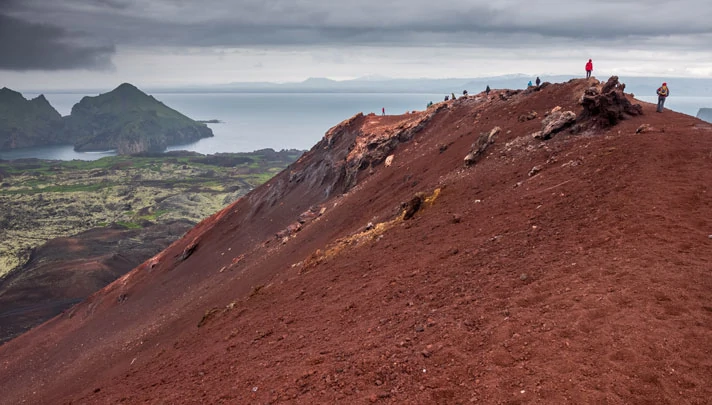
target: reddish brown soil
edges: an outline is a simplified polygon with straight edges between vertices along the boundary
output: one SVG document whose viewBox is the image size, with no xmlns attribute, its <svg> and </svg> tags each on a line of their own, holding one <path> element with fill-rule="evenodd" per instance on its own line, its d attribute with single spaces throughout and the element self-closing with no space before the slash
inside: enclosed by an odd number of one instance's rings
<svg viewBox="0 0 712 405">
<path fill-rule="evenodd" d="M 643 104 L 644 113 L 612 128 L 573 135 L 563 132 L 544 142 L 531 138 L 545 112 L 558 105 L 578 113 L 584 79 L 501 100 L 495 90 L 486 102 L 480 95 L 451 102 L 439 109 L 407 116 L 358 116 L 332 131 L 296 164 L 237 203 L 199 225 L 173 246 L 66 313 L 0 347 L 0 403 L 70 403 L 265 404 L 269 403 L 514 404 L 706 404 L 712 396 L 712 220 L 712 126 L 694 118 L 668 111 L 656 115 L 653 105 Z M 393 163 L 389 168 L 378 158 L 363 160 L 355 187 L 348 189 L 348 169 L 354 146 L 368 152 L 369 139 L 397 131 L 403 120 L 426 120 L 422 130 L 395 146 Z M 496 126 L 503 129 L 480 161 L 465 169 L 462 161 L 476 139 Z M 402 205 L 420 191 L 431 197 L 410 221 L 399 219 Z M 300 231 L 274 238 L 310 208 L 324 215 L 305 221 Z M 534 110 L 539 118 L 521 123 L 517 117 Z M 654 128 L 648 132 L 634 133 L 645 122 Z M 376 227 L 362 234 L 369 221 Z"/>
</svg>

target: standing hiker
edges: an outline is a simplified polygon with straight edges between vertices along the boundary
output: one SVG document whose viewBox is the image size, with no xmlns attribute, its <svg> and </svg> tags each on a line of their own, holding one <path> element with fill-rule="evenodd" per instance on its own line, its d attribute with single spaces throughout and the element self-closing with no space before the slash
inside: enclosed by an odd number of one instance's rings
<svg viewBox="0 0 712 405">
<path fill-rule="evenodd" d="M 539 87 L 541 82 L 540 78 L 537 75 L 535 82 L 536 86 Z"/>
<path fill-rule="evenodd" d="M 589 59 L 585 66 L 586 73 L 586 77 L 588 80 L 591 76 L 593 69 L 593 64 L 591 59 Z"/>
<path fill-rule="evenodd" d="M 385 107 L 382 107 L 382 115 L 385 116 Z"/>
<path fill-rule="evenodd" d="M 456 95 L 455 97 L 454 93 L 455 92 L 451 93 L 451 99 L 454 100 L 456 99 Z"/>
<path fill-rule="evenodd" d="M 489 86 L 490 85 L 487 85 L 485 91 L 486 95 L 488 96 L 491 90 Z"/>
<path fill-rule="evenodd" d="M 656 112 L 663 112 L 663 109 L 664 103 L 666 99 L 669 94 L 669 90 L 667 86 L 667 83 L 662 83 L 662 86 L 657 89 L 658 101 L 657 108 Z"/>
</svg>

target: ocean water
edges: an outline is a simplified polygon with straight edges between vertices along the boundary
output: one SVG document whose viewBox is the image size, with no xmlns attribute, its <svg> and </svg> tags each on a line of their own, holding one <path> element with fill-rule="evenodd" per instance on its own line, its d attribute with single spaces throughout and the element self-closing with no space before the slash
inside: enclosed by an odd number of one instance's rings
<svg viewBox="0 0 712 405">
<path fill-rule="evenodd" d="M 282 149 L 309 149 L 320 140 L 330 128 L 360 112 L 381 114 L 381 109 L 385 108 L 386 114 L 402 114 L 407 111 L 424 110 L 429 101 L 438 102 L 445 95 L 433 94 L 385 94 L 328 93 L 320 94 L 284 93 L 280 94 L 266 93 L 211 93 L 207 94 L 165 93 L 153 93 L 154 98 L 195 120 L 218 120 L 222 123 L 207 124 L 213 131 L 215 137 L 202 139 L 192 144 L 173 146 L 167 150 L 187 150 L 205 154 L 224 152 L 249 152 L 263 148 Z M 9 151 L 0 151 L 0 159 L 8 160 L 31 157 L 45 159 L 73 160 L 92 160 L 111 155 L 114 151 L 87 153 L 75 152 L 70 146 L 28 148 Z M 44 94 L 50 103 L 62 116 L 70 114 L 72 106 L 81 100 L 84 94 Z M 25 98 L 33 98 L 38 94 L 24 94 Z"/>
<path fill-rule="evenodd" d="M 153 93 L 154 98 L 196 120 L 220 119 L 221 123 L 208 124 L 215 136 L 191 144 L 170 147 L 169 150 L 187 150 L 205 154 L 224 152 L 248 152 L 264 148 L 281 149 L 309 149 L 320 140 L 328 129 L 360 112 L 381 114 L 381 108 L 385 108 L 387 114 L 401 114 L 407 111 L 424 109 L 429 101 L 437 102 L 443 99 L 443 94 L 416 94 L 308 93 L 206 93 L 202 94 L 186 93 Z M 116 154 L 112 151 L 86 153 L 74 151 L 71 145 L 27 148 L 0 152 L 0 159 L 8 160 L 26 158 L 69 160 L 93 160 Z M 694 116 L 700 107 L 712 107 L 712 97 L 671 97 L 666 102 L 666 108 Z M 44 95 L 60 114 L 68 115 L 73 107 L 85 94 L 50 94 Z M 638 96 L 640 100 L 656 103 L 656 96 Z M 38 94 L 25 94 L 25 98 L 33 98 Z"/>
</svg>

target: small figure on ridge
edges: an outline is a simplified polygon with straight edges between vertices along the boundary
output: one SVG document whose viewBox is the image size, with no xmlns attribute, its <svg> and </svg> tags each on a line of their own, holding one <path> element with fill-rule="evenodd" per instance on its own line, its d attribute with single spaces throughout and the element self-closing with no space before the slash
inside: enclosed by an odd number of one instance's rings
<svg viewBox="0 0 712 405">
<path fill-rule="evenodd" d="M 540 78 L 537 75 L 535 82 L 536 86 L 539 87 L 541 82 Z"/>
<path fill-rule="evenodd" d="M 383 107 L 382 110 L 382 115 L 385 116 L 385 107 Z"/>
<path fill-rule="evenodd" d="M 669 90 L 667 86 L 667 83 L 662 83 L 662 86 L 657 89 L 658 101 L 657 108 L 656 112 L 663 112 L 663 108 L 666 98 L 669 94 Z"/>
<path fill-rule="evenodd" d="M 489 86 L 490 85 L 487 85 L 485 91 L 486 95 L 490 95 L 489 94 L 491 90 Z"/>
<path fill-rule="evenodd" d="M 593 69 L 593 64 L 591 59 L 589 59 L 585 66 L 586 73 L 586 77 L 588 80 L 591 76 Z"/>
</svg>

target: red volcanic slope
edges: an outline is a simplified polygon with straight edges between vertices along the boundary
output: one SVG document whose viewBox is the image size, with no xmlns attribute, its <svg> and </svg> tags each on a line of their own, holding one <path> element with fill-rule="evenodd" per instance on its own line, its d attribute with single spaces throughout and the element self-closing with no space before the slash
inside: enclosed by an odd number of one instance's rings
<svg viewBox="0 0 712 405">
<path fill-rule="evenodd" d="M 643 103 L 643 116 L 630 117 L 612 128 L 597 129 L 589 122 L 577 136 L 564 131 L 545 141 L 532 138 L 546 112 L 559 105 L 580 115 L 582 93 L 595 81 L 576 80 L 522 93 L 495 91 L 437 105 L 428 111 L 400 116 L 356 116 L 329 131 L 322 141 L 287 170 L 236 203 L 198 225 L 180 241 L 66 313 L 0 347 L 0 403 L 112 403 L 229 404 L 306 403 L 455 404 L 459 403 L 704 404 L 712 397 L 712 185 L 712 126 L 692 117 L 668 111 L 656 115 L 653 105 Z M 497 126 L 502 128 L 478 162 L 467 168 L 462 164 L 474 141 Z M 412 219 L 402 220 L 402 205 L 418 194 L 426 197 Z M 536 111 L 536 120 L 518 117 Z M 643 123 L 652 128 L 635 133 Z"/>
</svg>

